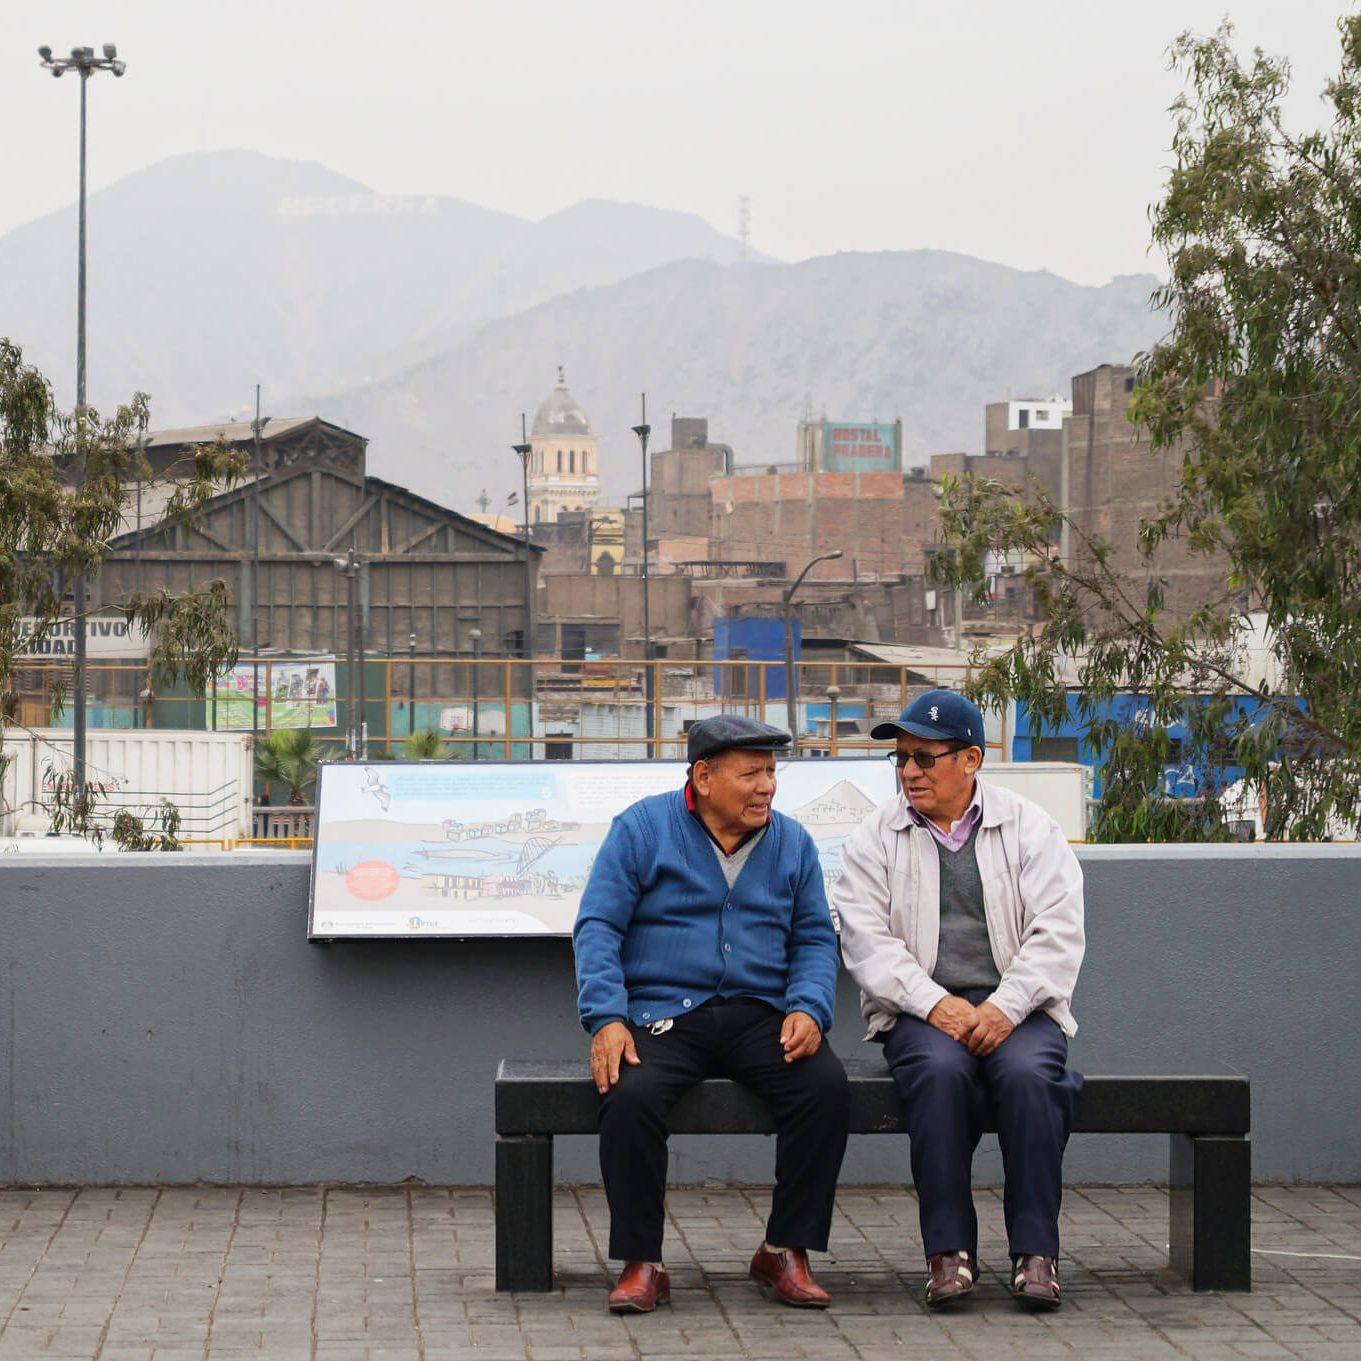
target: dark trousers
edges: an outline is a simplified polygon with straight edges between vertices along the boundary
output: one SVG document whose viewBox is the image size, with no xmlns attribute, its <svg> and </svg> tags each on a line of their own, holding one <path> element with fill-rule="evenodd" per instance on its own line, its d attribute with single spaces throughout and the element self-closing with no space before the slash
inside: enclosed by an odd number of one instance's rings
<svg viewBox="0 0 1361 1361">
<path fill-rule="evenodd" d="M 777 1129 L 775 1184 L 765 1240 L 777 1246 L 826 1250 L 836 1184 L 847 1138 L 848 1088 L 843 1065 L 825 1042 L 812 1057 L 786 1064 L 778 1037 L 785 1017 L 779 1010 L 753 998 L 714 999 L 678 1019 L 666 1033 L 654 1037 L 646 1027 L 630 1026 L 641 1064 L 621 1064 L 620 1081 L 601 1100 L 599 1120 L 601 1170 L 611 1216 L 609 1256 L 627 1261 L 659 1261 L 662 1253 L 669 1116 L 680 1096 L 705 1077 L 725 1077 L 741 1082 L 768 1103 Z"/>
<path fill-rule="evenodd" d="M 925 1255 L 956 1251 L 977 1252 L 977 1220 L 971 1192 L 972 1161 L 988 1111 L 995 1116 L 1004 1169 L 1004 1212 L 1010 1253 L 1059 1256 L 1058 1219 L 1062 1189 L 1062 1160 L 1082 1083 L 1081 1074 L 1066 1071 L 1067 1041 L 1059 1027 L 1045 1013 L 1033 1013 L 990 1055 L 979 1058 L 939 1030 L 916 1018 L 902 1015 L 883 1038 L 886 1061 L 903 1095 L 910 1135 L 911 1170 L 917 1194 Z M 982 988 L 961 994 L 976 1004 L 989 994 Z"/>
</svg>

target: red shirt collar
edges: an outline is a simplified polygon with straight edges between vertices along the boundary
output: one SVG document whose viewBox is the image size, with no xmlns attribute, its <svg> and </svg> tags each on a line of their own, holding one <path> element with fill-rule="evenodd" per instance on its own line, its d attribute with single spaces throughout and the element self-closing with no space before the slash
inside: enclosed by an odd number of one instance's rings
<svg viewBox="0 0 1361 1361">
<path fill-rule="evenodd" d="M 724 855 L 728 854 L 704 821 L 700 813 L 692 781 L 687 777 L 684 789 L 684 797 L 687 810 L 711 841 Z M 765 830 L 765 826 L 751 830 L 742 838 L 734 849 L 732 855 L 750 840 Z"/>
</svg>

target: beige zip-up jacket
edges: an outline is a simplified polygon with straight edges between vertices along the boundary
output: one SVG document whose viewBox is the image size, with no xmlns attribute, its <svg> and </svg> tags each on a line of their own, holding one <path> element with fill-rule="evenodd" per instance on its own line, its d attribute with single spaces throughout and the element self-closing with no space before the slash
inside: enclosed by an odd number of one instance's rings
<svg viewBox="0 0 1361 1361">
<path fill-rule="evenodd" d="M 982 817 L 975 844 L 992 954 L 1002 979 L 989 1000 L 1017 1025 L 1035 1010 L 1044 1010 L 1070 1038 L 1077 1028 L 1069 1007 L 1085 948 L 1083 880 L 1078 860 L 1055 820 L 1031 800 L 981 779 Z M 866 1038 L 890 1027 L 901 1013 L 924 1019 L 948 992 L 932 980 L 939 942 L 939 860 L 931 831 L 913 820 L 903 793 L 878 807 L 841 847 L 841 874 L 833 886 L 831 901 L 840 918 L 843 960 L 862 991 L 862 1011 L 869 1028 Z"/>
</svg>

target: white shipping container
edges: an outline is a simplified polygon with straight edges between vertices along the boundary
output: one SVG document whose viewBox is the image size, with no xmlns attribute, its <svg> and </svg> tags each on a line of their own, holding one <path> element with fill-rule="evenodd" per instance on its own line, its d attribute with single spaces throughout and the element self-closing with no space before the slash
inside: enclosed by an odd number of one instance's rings
<svg viewBox="0 0 1361 1361">
<path fill-rule="evenodd" d="M 234 839 L 249 836 L 253 793 L 252 734 L 243 733 L 159 730 L 89 729 L 86 738 L 87 781 L 98 788 L 97 820 L 107 827 L 116 812 L 126 808 L 148 820 L 166 798 L 180 810 L 182 838 Z M 65 771 L 71 768 L 72 735 L 69 729 L 11 730 L 4 740 L 5 769 L 0 778 L 0 835 L 13 834 L 21 818 L 30 825 L 34 815 L 52 810 L 50 770 Z"/>
<path fill-rule="evenodd" d="M 1087 837 L 1092 778 L 1090 767 L 1075 763 L 1040 761 L 1007 763 L 986 761 L 978 773 L 982 778 L 1025 796 L 1045 809 L 1059 824 L 1069 841 L 1084 841 Z"/>
</svg>

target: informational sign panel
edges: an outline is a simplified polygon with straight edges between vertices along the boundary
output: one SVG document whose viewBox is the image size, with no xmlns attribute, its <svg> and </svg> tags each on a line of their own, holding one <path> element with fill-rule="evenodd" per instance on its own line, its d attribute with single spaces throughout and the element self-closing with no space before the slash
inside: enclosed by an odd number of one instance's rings
<svg viewBox="0 0 1361 1361">
<path fill-rule="evenodd" d="M 822 424 L 820 470 L 834 472 L 894 472 L 902 469 L 901 425 L 897 423 L 851 423 L 826 420 Z"/>
<path fill-rule="evenodd" d="M 149 654 L 149 639 L 139 625 L 130 625 L 124 616 L 96 615 L 86 619 L 86 653 L 89 660 L 145 660 Z M 18 629 L 21 640 L 17 655 L 25 659 L 69 658 L 75 655 L 77 624 L 74 619 L 61 619 L 50 624 L 40 637 L 35 637 L 39 623 L 35 617 L 25 616 L 19 619 Z"/>
<path fill-rule="evenodd" d="M 592 863 L 613 817 L 636 799 L 684 786 L 685 762 L 399 762 L 324 762 L 318 776 L 309 937 L 569 935 Z M 815 840 L 828 886 L 840 874 L 840 844 L 876 805 L 896 792 L 895 772 L 883 759 L 789 761 L 779 768 L 775 807 L 803 824 Z"/>
<path fill-rule="evenodd" d="M 220 674 L 215 681 L 216 730 L 240 730 L 292 728 L 332 728 L 336 726 L 335 660 L 323 659 L 281 661 L 242 662 Z M 251 712 L 258 689 L 258 723 Z"/>
</svg>

